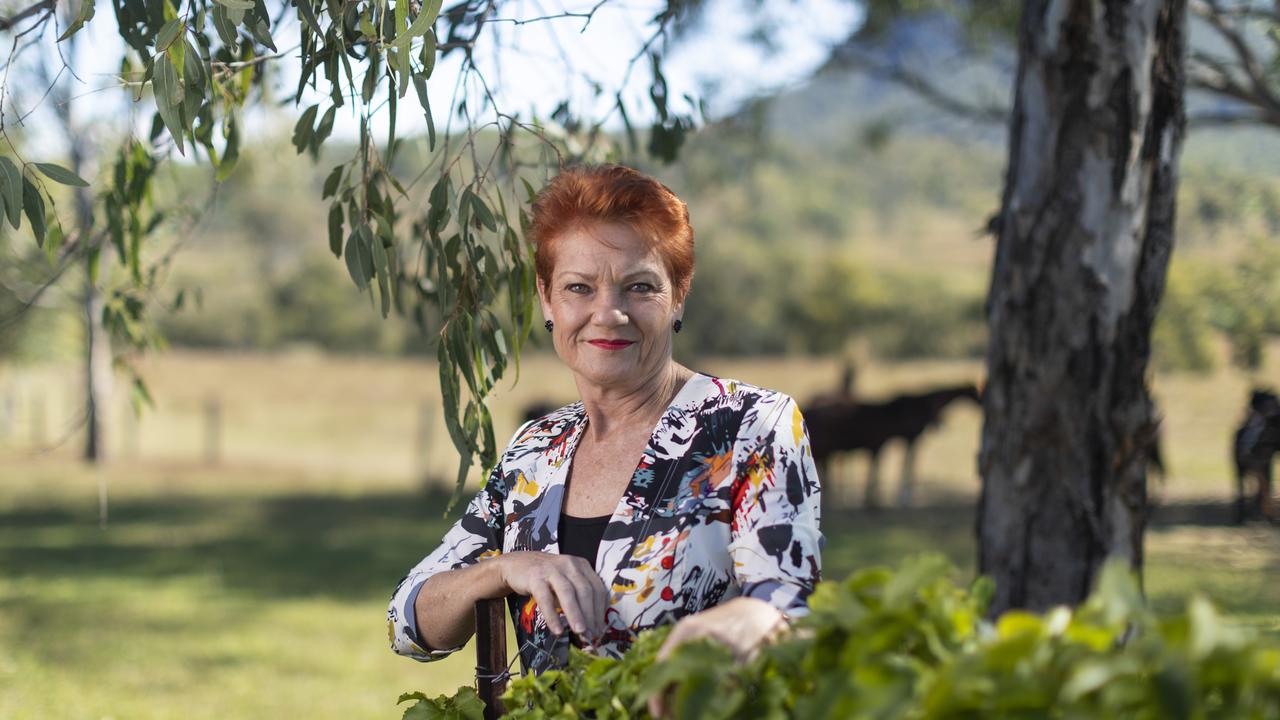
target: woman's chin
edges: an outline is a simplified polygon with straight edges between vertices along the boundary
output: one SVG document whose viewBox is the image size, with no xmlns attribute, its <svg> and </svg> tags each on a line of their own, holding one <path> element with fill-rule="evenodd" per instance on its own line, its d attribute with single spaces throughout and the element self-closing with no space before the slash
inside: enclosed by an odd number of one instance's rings
<svg viewBox="0 0 1280 720">
<path fill-rule="evenodd" d="M 593 362 L 575 369 L 575 373 L 584 380 L 594 385 L 602 387 L 629 387 L 642 380 L 645 374 L 635 363 L 622 358 L 615 360 L 608 360 Z"/>
</svg>

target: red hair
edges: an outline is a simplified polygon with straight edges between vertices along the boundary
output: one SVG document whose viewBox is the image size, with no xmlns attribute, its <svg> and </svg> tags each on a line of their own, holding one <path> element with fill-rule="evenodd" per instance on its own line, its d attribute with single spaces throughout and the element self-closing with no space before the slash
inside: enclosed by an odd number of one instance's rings
<svg viewBox="0 0 1280 720">
<path fill-rule="evenodd" d="M 630 168 L 614 164 L 572 166 L 561 171 L 538 195 L 533 205 L 530 239 L 535 244 L 535 269 L 540 280 L 549 286 L 554 266 L 555 241 L 567 231 L 590 223 L 622 223 L 633 229 L 658 252 L 674 285 L 677 299 L 684 296 L 692 280 L 694 261 L 694 239 L 686 204 L 661 182 Z"/>
</svg>

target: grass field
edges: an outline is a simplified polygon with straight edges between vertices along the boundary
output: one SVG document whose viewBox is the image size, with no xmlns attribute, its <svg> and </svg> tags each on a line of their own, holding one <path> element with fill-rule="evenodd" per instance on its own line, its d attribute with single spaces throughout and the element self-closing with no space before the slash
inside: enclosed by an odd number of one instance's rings
<svg viewBox="0 0 1280 720">
<path fill-rule="evenodd" d="M 443 692 L 470 680 L 473 658 L 467 653 L 425 667 L 389 653 L 382 614 L 393 584 L 444 532 L 443 494 L 424 492 L 424 483 L 439 483 L 452 472 L 451 454 L 433 413 L 419 448 L 419 413 L 436 401 L 434 369 L 425 364 L 293 355 L 268 357 L 175 353 L 155 358 L 147 370 L 158 406 L 133 430 L 116 434 L 117 460 L 103 470 L 87 469 L 74 460 L 74 442 L 48 452 L 32 451 L 33 434 L 53 442 L 73 419 L 76 376 L 72 368 L 0 369 L 0 569 L 0 718 L 397 718 L 396 696 L 409 688 Z M 1146 588 L 1161 611 L 1179 608 L 1193 591 L 1207 594 L 1249 627 L 1280 633 L 1280 534 L 1270 527 L 1226 525 L 1226 439 L 1242 407 L 1249 379 L 1226 371 L 1208 377 L 1158 377 L 1154 384 L 1165 414 L 1166 450 L 1172 473 L 1148 540 Z M 925 507 L 870 515 L 851 508 L 824 519 L 826 576 L 839 577 L 868 564 L 890 563 L 921 550 L 944 551 L 965 574 L 973 571 L 974 460 L 980 417 L 976 409 L 958 406 L 925 445 L 919 465 Z M 802 398 L 831 384 L 839 373 L 834 361 L 708 361 L 695 367 L 782 389 Z M 979 379 L 975 363 L 934 362 L 860 369 L 859 390 L 868 397 L 919 386 Z M 510 432 L 522 404 L 537 397 L 572 398 L 571 380 L 552 360 L 529 358 L 521 384 L 499 399 L 499 432 Z M 201 410 L 208 397 L 218 397 L 223 421 L 219 464 L 205 465 Z M 109 489 L 109 522 L 99 528 L 98 486 Z M 839 469 L 846 482 L 864 471 L 856 460 Z M 42 404 L 45 428 L 36 427 L 31 409 Z M 886 478 L 895 479 L 897 457 L 885 459 Z"/>
</svg>

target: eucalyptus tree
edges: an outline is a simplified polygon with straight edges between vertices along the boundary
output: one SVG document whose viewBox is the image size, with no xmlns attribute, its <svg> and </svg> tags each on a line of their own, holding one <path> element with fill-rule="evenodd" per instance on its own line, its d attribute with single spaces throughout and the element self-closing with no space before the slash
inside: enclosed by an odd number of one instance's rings
<svg viewBox="0 0 1280 720">
<path fill-rule="evenodd" d="M 563 162 L 616 156 L 621 147 L 603 125 L 611 116 L 622 123 L 627 150 L 637 153 L 640 133 L 629 120 L 645 104 L 647 151 L 657 158 L 672 159 L 700 111 L 693 99 L 672 100 L 662 69 L 666 39 L 682 12 L 679 1 L 660 6 L 613 89 L 596 82 L 592 107 L 578 108 L 568 98 L 546 119 L 509 110 L 479 57 L 496 46 L 500 29 L 570 22 L 585 30 L 607 4 L 528 15 L 529 5 L 515 1 L 465 0 L 447 7 L 437 0 L 110 0 L 115 28 L 95 34 L 94 56 L 86 62 L 73 45 L 103 21 L 95 0 L 40 0 L 0 4 L 0 33 L 10 46 L 0 89 L 0 118 L 0 199 L 13 230 L 26 223 L 51 262 L 50 283 L 74 267 L 83 271 L 91 369 L 103 355 L 104 329 L 138 350 L 161 342 L 147 321 L 147 309 L 159 292 L 171 253 L 155 246 L 155 231 L 167 221 L 152 186 L 158 165 L 176 154 L 207 165 L 218 182 L 232 176 L 254 110 L 284 101 L 297 109 L 292 140 L 298 151 L 318 158 L 341 115 L 354 119 L 358 139 L 351 155 L 323 171 L 329 247 L 383 315 L 402 312 L 439 337 L 438 353 L 446 426 L 460 453 L 459 488 L 474 461 L 492 464 L 497 450 L 486 400 L 519 353 L 533 323 L 534 286 L 530 252 L 521 239 L 535 185 Z M 110 145 L 89 149 L 71 111 L 77 98 L 103 90 L 130 94 L 130 110 L 105 117 L 115 133 Z M 21 143 L 2 123 L 31 125 L 30 116 L 48 103 L 64 128 L 67 163 L 45 144 Z M 397 130 L 400 116 L 421 113 L 428 158 L 408 173 L 394 171 L 407 145 Z M 87 416 L 90 457 L 97 457 L 99 412 L 92 371 Z M 57 182 L 79 189 L 73 213 L 59 213 Z M 643 102 L 624 99 L 634 73 L 648 93 Z M 439 62 L 456 59 L 456 73 L 442 79 L 433 75 Z M 565 76 L 589 74 L 566 59 Z M 85 77 L 108 78 L 106 88 L 91 87 Z M 135 393 L 145 400 L 145 386 L 135 376 Z M 108 263 L 122 270 L 109 282 Z"/>
</svg>

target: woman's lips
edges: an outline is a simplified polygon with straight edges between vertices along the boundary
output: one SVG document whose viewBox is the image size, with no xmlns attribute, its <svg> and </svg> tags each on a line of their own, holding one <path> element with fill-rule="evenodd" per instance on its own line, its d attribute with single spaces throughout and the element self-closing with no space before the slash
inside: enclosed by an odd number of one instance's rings
<svg viewBox="0 0 1280 720">
<path fill-rule="evenodd" d="M 594 346 L 604 349 L 611 350 L 621 350 L 635 343 L 634 341 L 624 340 L 592 340 L 587 341 Z"/>
</svg>

